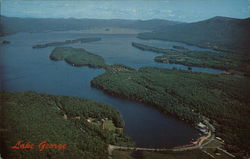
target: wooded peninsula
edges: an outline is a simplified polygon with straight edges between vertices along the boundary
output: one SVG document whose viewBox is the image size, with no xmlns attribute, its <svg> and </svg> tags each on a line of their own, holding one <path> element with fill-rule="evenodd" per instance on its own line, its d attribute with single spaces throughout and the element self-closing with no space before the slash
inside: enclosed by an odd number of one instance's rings
<svg viewBox="0 0 250 159">
<path fill-rule="evenodd" d="M 30 159 L 59 158 L 65 159 L 76 158 L 89 158 L 93 159 L 108 158 L 107 145 L 110 144 L 128 146 L 133 146 L 133 142 L 123 134 L 124 123 L 117 111 L 107 105 L 83 99 L 73 97 L 49 95 L 32 92 L 23 92 L 19 93 L 0 93 L 1 101 L 0 110 L 1 108 L 1 147 L 5 150 L 2 155 L 5 156 L 7 155 L 9 159 L 20 158 Z M 40 142 L 45 141 L 52 144 L 66 144 L 67 147 L 59 152 L 57 149 L 46 149 L 41 152 L 35 147 L 33 149 L 25 148 L 22 150 L 17 150 L 10 148 L 17 143 L 17 141 L 22 141 L 24 144 L 29 142 L 37 146 Z"/>
</svg>

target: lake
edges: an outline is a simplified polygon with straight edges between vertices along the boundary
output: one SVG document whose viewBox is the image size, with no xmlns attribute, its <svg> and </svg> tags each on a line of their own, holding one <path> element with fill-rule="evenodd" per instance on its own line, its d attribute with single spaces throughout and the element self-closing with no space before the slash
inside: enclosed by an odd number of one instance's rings
<svg viewBox="0 0 250 159">
<path fill-rule="evenodd" d="M 152 66 L 166 68 L 172 68 L 174 67 L 187 70 L 187 66 L 175 64 L 166 64 L 154 62 L 154 57 L 160 54 L 140 50 L 131 46 L 131 42 L 137 42 L 154 46 L 166 48 L 170 48 L 174 45 L 184 46 L 184 47 L 195 50 L 209 50 L 174 42 L 151 40 L 144 41 L 136 38 L 136 35 L 112 35 L 61 33 L 20 33 L 0 38 L 0 40 L 9 40 L 12 44 L 4 45 L 0 45 L 0 67 L 1 81 L 0 85 L 1 91 L 19 92 L 22 91 L 36 91 L 40 93 L 45 93 L 57 95 L 75 96 L 92 100 L 99 102 L 108 104 L 118 110 L 125 122 L 125 133 L 134 140 L 139 147 L 160 148 L 168 148 L 188 144 L 199 136 L 199 132 L 189 125 L 184 122 L 168 116 L 164 115 L 150 106 L 110 96 L 101 91 L 90 86 L 91 79 L 105 72 L 105 69 L 96 69 L 85 67 L 73 67 L 63 61 L 56 62 L 49 59 L 49 56 L 54 47 L 50 47 L 41 49 L 32 49 L 33 45 L 46 43 L 56 41 L 63 41 L 67 39 L 74 39 L 86 37 L 102 37 L 101 41 L 80 44 L 80 43 L 66 45 L 71 47 L 83 48 L 104 58 L 108 64 L 123 64 L 137 69 L 144 66 Z M 192 71 L 214 73 L 220 73 L 224 71 L 213 69 L 196 67 L 192 67 Z"/>
</svg>

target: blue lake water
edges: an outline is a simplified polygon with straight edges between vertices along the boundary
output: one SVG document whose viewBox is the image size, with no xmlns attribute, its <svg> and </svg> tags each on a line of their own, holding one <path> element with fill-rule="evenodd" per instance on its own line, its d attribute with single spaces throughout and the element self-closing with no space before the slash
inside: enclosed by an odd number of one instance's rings
<svg viewBox="0 0 250 159">
<path fill-rule="evenodd" d="M 125 133 L 133 139 L 139 147 L 150 147 L 161 148 L 166 147 L 168 148 L 190 143 L 191 140 L 196 139 L 199 135 L 198 131 L 184 122 L 165 115 L 151 107 L 139 103 L 110 96 L 101 91 L 90 86 L 91 79 L 105 72 L 103 69 L 96 69 L 85 67 L 73 67 L 63 61 L 56 62 L 49 59 L 49 56 L 54 47 L 50 47 L 41 49 L 32 49 L 33 45 L 56 41 L 63 41 L 67 39 L 73 39 L 85 37 L 101 37 L 103 40 L 96 42 L 79 44 L 71 44 L 67 46 L 83 48 L 89 51 L 102 56 L 108 64 L 123 64 L 135 68 L 139 68 L 145 66 L 153 66 L 165 68 L 170 68 L 174 67 L 187 70 L 186 66 L 174 64 L 165 64 L 154 62 L 153 58 L 159 54 L 151 52 L 145 52 L 131 46 L 131 42 L 139 42 L 165 48 L 170 48 L 174 45 L 184 46 L 189 49 L 200 50 L 203 49 L 193 46 L 189 46 L 181 43 L 152 40 L 145 41 L 137 39 L 135 35 L 103 35 L 63 33 L 18 33 L 18 34 L 2 37 L 0 40 L 10 40 L 12 44 L 0 46 L 0 87 L 1 91 L 19 92 L 22 91 L 36 91 L 41 93 L 45 93 L 57 95 L 63 95 L 80 97 L 108 104 L 112 107 L 116 108 L 120 113 L 125 122 Z M 220 73 L 224 71 L 213 69 L 193 67 L 193 71 L 213 73 Z"/>
</svg>

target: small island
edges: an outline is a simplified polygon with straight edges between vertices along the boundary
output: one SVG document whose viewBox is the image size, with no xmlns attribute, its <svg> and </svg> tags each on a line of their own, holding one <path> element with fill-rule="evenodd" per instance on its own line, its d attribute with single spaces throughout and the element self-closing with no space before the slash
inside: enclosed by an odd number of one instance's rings
<svg viewBox="0 0 250 159">
<path fill-rule="evenodd" d="M 144 51 L 151 51 L 157 53 L 166 53 L 164 52 L 166 49 L 159 48 L 146 45 L 134 42 L 131 43 L 132 46 Z M 168 50 L 174 53 L 176 53 L 176 50 L 172 50 L 170 49 Z"/>
<path fill-rule="evenodd" d="M 5 40 L 1 41 L 0 40 L 0 44 L 10 44 L 12 42 Z"/>
<path fill-rule="evenodd" d="M 65 61 L 73 66 L 88 66 L 94 68 L 104 68 L 106 67 L 105 60 L 101 56 L 88 52 L 84 49 L 80 48 L 66 47 L 58 47 L 54 49 L 50 55 L 50 59 L 56 61 L 65 60 Z"/>
<path fill-rule="evenodd" d="M 245 75 L 249 75 L 250 73 L 250 66 L 248 58 L 242 55 L 233 54 L 225 52 L 214 53 L 206 51 L 197 51 L 185 49 L 175 49 L 177 50 L 169 49 L 164 49 L 146 45 L 138 43 L 133 42 L 132 45 L 133 46 L 139 49 L 146 51 L 150 51 L 163 54 L 164 55 L 158 56 L 157 55 L 154 59 L 156 62 L 176 64 L 182 64 L 188 66 L 208 67 L 209 68 L 219 69 L 223 70 L 236 72 L 236 71 L 245 73 L 243 74 Z"/>
<path fill-rule="evenodd" d="M 78 42 L 82 43 L 86 43 L 90 42 L 99 41 L 102 39 L 100 38 L 81 38 L 72 40 L 67 40 L 60 42 L 55 42 L 43 44 L 36 45 L 31 48 L 44 48 L 52 46 L 58 46 L 67 44 L 78 43 Z"/>
<path fill-rule="evenodd" d="M 80 98 L 42 94 L 34 92 L 6 93 L 0 92 L 1 100 L 1 118 L 5 119 L 1 121 L 0 130 L 1 148 L 6 150 L 2 156 L 9 156 L 5 158 L 23 158 L 27 159 L 38 158 L 56 158 L 79 159 L 85 158 L 88 159 L 108 159 L 108 152 L 107 145 L 110 144 L 124 146 L 133 146 L 134 144 L 123 132 L 124 123 L 117 111 L 111 107 L 107 105 Z M 56 150 L 54 145 L 49 148 L 44 148 L 42 152 L 40 147 L 39 149 L 39 144 L 43 142 L 50 144 L 57 144 L 64 145 L 61 150 Z M 17 145 L 18 141 L 26 144 L 27 146 L 22 149 L 13 148 L 12 146 Z M 27 151 L 29 153 L 22 153 Z"/>
</svg>

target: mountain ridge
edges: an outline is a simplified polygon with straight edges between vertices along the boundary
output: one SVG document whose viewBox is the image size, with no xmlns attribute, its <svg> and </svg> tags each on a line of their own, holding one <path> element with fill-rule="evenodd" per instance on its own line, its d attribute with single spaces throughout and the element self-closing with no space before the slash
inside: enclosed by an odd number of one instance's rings
<svg viewBox="0 0 250 159">
<path fill-rule="evenodd" d="M 239 51 L 245 54 L 249 54 L 250 46 L 249 47 L 250 35 L 249 31 L 250 25 L 250 18 L 240 19 L 225 17 L 217 16 L 212 18 L 198 22 L 178 24 L 174 26 L 167 26 L 150 33 L 140 33 L 137 37 L 144 39 L 153 39 L 175 41 L 183 42 L 185 43 L 195 45 L 202 47 L 211 48 L 216 50 L 231 51 Z"/>
<path fill-rule="evenodd" d="M 161 19 L 139 20 L 106 19 L 90 19 L 86 18 L 82 19 L 68 18 L 67 19 L 63 18 L 58 19 L 50 18 L 21 18 L 0 16 L 0 36 L 22 32 L 32 32 L 55 31 L 84 30 L 95 28 L 108 28 L 112 27 L 136 29 L 141 30 L 148 30 L 149 32 L 138 34 L 138 38 L 145 39 L 153 39 L 171 41 L 176 41 L 207 48 L 218 50 L 234 52 L 240 52 L 240 53 L 248 56 L 250 53 L 250 47 L 249 43 L 250 39 L 250 32 L 248 31 L 250 27 L 250 18 L 241 19 L 219 16 L 212 17 L 212 18 L 196 22 L 188 23 L 167 20 Z"/>
<path fill-rule="evenodd" d="M 145 20 L 133 20 L 111 19 L 90 19 L 86 18 L 82 19 L 68 18 L 67 19 L 63 18 L 57 18 L 59 19 L 51 18 L 22 18 L 12 17 L 0 16 L 1 20 L 0 31 L 3 35 L 14 34 L 12 33 L 23 32 L 33 32 L 46 31 L 50 30 L 57 31 L 80 30 L 87 29 L 95 27 L 100 28 L 110 27 L 129 28 L 137 29 L 152 30 L 150 31 L 155 30 L 159 28 L 159 26 L 162 27 L 169 25 L 181 24 L 180 23 L 182 22 L 177 22 L 173 21 L 157 19 Z"/>
</svg>

